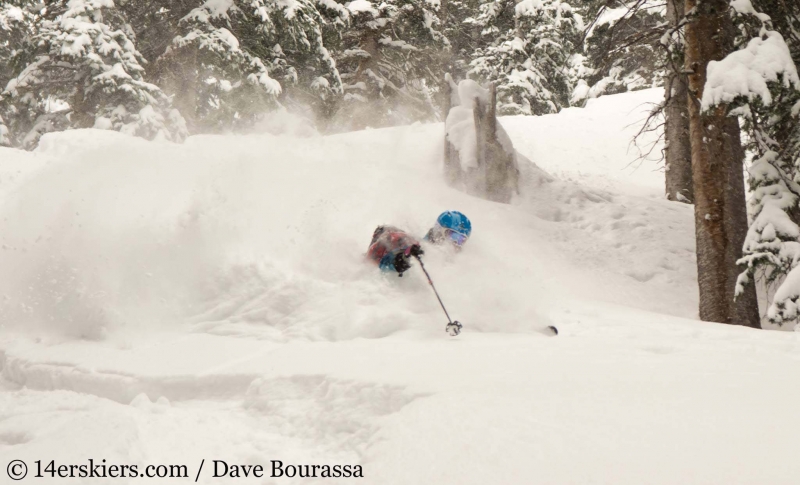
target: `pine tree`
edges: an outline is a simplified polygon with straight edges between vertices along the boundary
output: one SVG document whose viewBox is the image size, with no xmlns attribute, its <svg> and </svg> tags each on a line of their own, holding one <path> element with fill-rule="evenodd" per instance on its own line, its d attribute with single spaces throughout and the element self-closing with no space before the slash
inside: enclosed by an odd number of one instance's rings
<svg viewBox="0 0 800 485">
<path fill-rule="evenodd" d="M 144 32 L 154 59 L 153 80 L 175 97 L 175 101 L 194 132 L 218 132 L 245 127 L 256 121 L 261 114 L 278 106 L 279 99 L 308 105 L 322 113 L 341 91 L 341 84 L 335 63 L 324 44 L 323 31 L 329 25 L 342 26 L 348 12 L 332 1 L 316 3 L 308 0 L 277 2 L 266 0 L 232 0 L 228 2 L 203 1 L 184 2 L 166 7 L 159 15 L 167 25 L 174 24 L 171 28 Z M 149 16 L 146 4 L 128 7 L 145 17 Z M 164 44 L 170 32 L 174 33 L 168 44 Z"/>
<path fill-rule="evenodd" d="M 8 82 L 20 71 L 19 64 L 24 62 L 29 40 L 29 33 L 37 15 L 29 10 L 30 2 L 19 0 L 9 0 L 0 5 L 0 93 L 4 89 Z"/>
<path fill-rule="evenodd" d="M 800 5 L 782 2 L 762 1 L 756 3 L 757 7 L 748 2 L 737 3 L 737 20 L 741 34 L 739 40 L 743 47 L 739 52 L 740 63 L 756 73 L 764 80 L 762 85 L 750 84 L 748 91 L 724 90 L 744 120 L 744 127 L 750 133 L 747 149 L 756 156 L 749 170 L 749 183 L 752 194 L 749 204 L 751 222 L 744 245 L 742 259 L 738 262 L 745 267 L 737 282 L 737 295 L 750 290 L 758 279 L 763 281 L 774 296 L 766 315 L 771 322 L 780 324 L 797 322 L 800 318 L 798 303 L 800 296 L 797 267 L 800 263 L 800 187 L 796 183 L 800 169 L 800 78 L 797 72 L 797 65 L 800 60 L 800 37 L 797 29 L 800 25 Z M 756 64 L 750 61 L 769 55 L 770 62 Z"/>
<path fill-rule="evenodd" d="M 241 48 L 240 42 L 230 29 L 233 20 L 242 12 L 234 2 L 204 2 L 181 19 L 177 28 L 180 32 L 154 63 L 155 82 L 174 96 L 174 103 L 186 118 L 192 133 L 217 132 L 236 128 L 253 122 L 257 115 L 272 108 L 281 89 L 280 83 L 271 77 L 262 59 Z M 263 19 L 270 19 L 266 10 L 261 4 Z"/>
<path fill-rule="evenodd" d="M 606 0 L 584 0 L 579 11 L 587 19 L 583 42 L 581 81 L 573 99 L 575 103 L 588 98 L 646 88 L 661 85 L 664 77 L 665 52 L 659 44 L 665 25 L 665 10 L 663 2 L 654 0 L 635 0 L 631 2 L 614 2 Z"/>
<path fill-rule="evenodd" d="M 331 116 L 336 104 L 343 94 L 343 86 L 337 64 L 328 48 L 326 40 L 338 36 L 338 32 L 346 28 L 349 18 L 349 11 L 343 6 L 331 0 L 299 0 L 290 8 L 278 9 L 272 12 L 273 23 L 270 50 L 277 55 L 282 55 L 280 64 L 273 62 L 275 69 L 273 76 L 280 80 L 283 86 L 284 96 L 280 99 L 283 104 L 310 109 L 317 118 L 326 118 Z M 261 31 L 255 28 L 250 35 L 242 35 L 246 39 L 256 39 L 252 50 L 257 53 L 265 46 L 260 40 Z"/>
<path fill-rule="evenodd" d="M 31 44 L 30 33 L 36 20 L 36 12 L 32 12 L 31 2 L 20 0 L 9 0 L 0 6 L 0 146 L 10 146 L 12 142 L 10 129 L 4 120 L 3 115 L 12 120 L 15 109 L 10 103 L 8 94 L 4 92 L 7 85 L 24 67 L 30 60 L 33 48 Z"/>
<path fill-rule="evenodd" d="M 143 58 L 135 47 L 132 33 L 112 0 L 71 0 L 49 4 L 45 15 L 37 26 L 32 43 L 36 48 L 33 59 L 15 78 L 10 80 L 4 92 L 4 102 L 11 106 L 5 111 L 13 143 L 32 149 L 45 132 L 72 128 L 94 128 L 111 129 L 150 139 L 182 140 L 187 134 L 183 120 L 179 113 L 171 108 L 169 99 L 157 86 L 144 80 Z"/>
<path fill-rule="evenodd" d="M 388 0 L 375 5 L 366 0 L 356 0 L 347 4 L 350 14 L 350 22 L 333 50 L 344 87 L 344 97 L 331 124 L 338 129 L 357 129 L 369 126 L 388 126 L 420 120 L 432 120 L 437 118 L 437 109 L 434 98 L 443 79 L 442 49 L 448 49 L 448 41 L 442 33 L 438 11 L 439 3 L 423 0 Z"/>
<path fill-rule="evenodd" d="M 465 79 L 470 68 L 469 65 L 482 43 L 481 28 L 473 19 L 479 12 L 481 0 L 442 0 L 442 6 L 440 12 L 440 18 L 442 18 L 442 31 L 450 45 L 450 50 L 443 52 L 446 56 L 443 62 L 443 70 L 457 79 Z"/>
<path fill-rule="evenodd" d="M 483 46 L 478 49 L 470 63 L 469 75 L 482 82 L 493 82 L 497 84 L 498 114 L 537 114 L 554 113 L 569 105 L 573 84 L 570 74 L 570 61 L 583 26 L 580 18 L 568 3 L 558 0 L 524 0 L 518 3 L 508 0 L 493 0 L 480 5 L 480 14 L 472 21 L 481 31 Z"/>
</svg>

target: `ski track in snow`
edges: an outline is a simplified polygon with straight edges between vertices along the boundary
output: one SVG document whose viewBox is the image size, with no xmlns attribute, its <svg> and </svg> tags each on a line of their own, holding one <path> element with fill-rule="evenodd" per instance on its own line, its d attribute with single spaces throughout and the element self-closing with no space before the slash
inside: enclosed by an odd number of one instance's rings
<svg viewBox="0 0 800 485">
<path fill-rule="evenodd" d="M 692 207 L 663 200 L 663 176 L 653 158 L 634 166 L 629 142 L 648 106 L 662 97 L 659 89 L 593 99 L 587 107 L 541 117 L 508 117 L 500 120 L 523 158 L 524 191 L 510 206 L 478 200 L 444 186 L 441 175 L 442 125 L 420 125 L 310 138 L 197 136 L 180 145 L 149 143 L 111 132 L 83 131 L 47 135 L 34 154 L 0 148 L 0 263 L 5 269 L 0 281 L 0 464 L 15 459 L 81 464 L 92 458 L 119 464 L 186 464 L 192 479 L 202 459 L 269 466 L 269 459 L 298 464 L 362 464 L 367 484 L 798 483 L 800 467 L 792 454 L 800 428 L 789 383 L 798 377 L 799 335 L 697 323 Z M 362 259 L 373 228 L 391 222 L 421 235 L 445 209 L 459 209 L 471 217 L 476 231 L 461 255 L 427 247 L 426 262 L 451 314 L 466 325 L 457 339 L 444 335 L 444 317 L 424 279 L 414 270 L 401 280 L 379 273 Z M 250 483 L 348 483 L 356 480 L 264 478 Z M 199 483 L 238 483 L 242 480 L 214 478 L 206 467 Z M 539 330 L 557 324 L 561 336 L 548 338 Z"/>
</svg>

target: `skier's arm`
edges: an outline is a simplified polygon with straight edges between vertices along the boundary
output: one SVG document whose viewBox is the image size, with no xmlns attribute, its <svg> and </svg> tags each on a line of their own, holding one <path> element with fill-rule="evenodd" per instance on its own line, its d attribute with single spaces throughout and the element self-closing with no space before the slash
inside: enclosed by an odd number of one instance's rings
<svg viewBox="0 0 800 485">
<path fill-rule="evenodd" d="M 417 257 L 425 253 L 418 244 L 413 244 L 413 245 L 390 252 L 383 256 L 379 265 L 382 270 L 391 271 L 396 271 L 400 276 L 411 267 L 409 260 L 413 255 Z"/>
</svg>

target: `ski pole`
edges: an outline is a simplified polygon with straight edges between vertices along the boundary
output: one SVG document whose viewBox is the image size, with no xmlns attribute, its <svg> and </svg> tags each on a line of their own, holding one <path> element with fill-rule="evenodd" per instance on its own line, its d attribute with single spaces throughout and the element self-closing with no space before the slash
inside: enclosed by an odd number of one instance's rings
<svg viewBox="0 0 800 485">
<path fill-rule="evenodd" d="M 447 333 L 452 336 L 456 336 L 460 333 L 462 326 L 458 321 L 453 321 L 450 317 L 441 299 L 429 274 L 425 268 L 423 263 L 421 259 L 418 255 L 414 255 L 415 259 L 419 262 L 421 268 L 426 277 L 438 300 L 449 322 L 446 328 Z"/>
</svg>

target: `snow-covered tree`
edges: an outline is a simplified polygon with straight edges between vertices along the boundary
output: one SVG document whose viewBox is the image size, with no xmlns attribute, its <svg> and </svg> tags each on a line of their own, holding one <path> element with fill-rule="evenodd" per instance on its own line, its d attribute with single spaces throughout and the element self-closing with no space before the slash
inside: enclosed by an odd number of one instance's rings
<svg viewBox="0 0 800 485">
<path fill-rule="evenodd" d="M 294 0 L 288 3 L 269 0 L 207 0 L 170 5 L 160 14 L 166 23 L 175 22 L 172 31 L 176 35 L 163 47 L 154 46 L 155 60 L 154 81 L 176 97 L 176 104 L 187 118 L 194 131 L 221 131 L 245 126 L 257 120 L 260 114 L 276 107 L 279 99 L 286 100 L 288 94 L 293 96 L 292 101 L 313 106 L 331 102 L 333 97 L 341 93 L 341 84 L 335 63 L 324 44 L 323 29 L 329 25 L 341 25 L 347 15 L 346 9 L 331 1 Z M 164 33 L 154 31 L 142 33 L 154 37 L 152 43 L 164 42 Z M 186 5 L 197 5 L 186 12 Z"/>
<path fill-rule="evenodd" d="M 0 146 L 11 145 L 10 130 L 3 118 L 4 113 L 8 116 L 8 112 L 11 108 L 6 96 L 3 96 L 3 91 L 10 80 L 18 74 L 26 62 L 30 60 L 32 48 L 30 41 L 30 37 L 36 14 L 30 11 L 30 2 L 19 0 L 10 0 L 0 5 Z"/>
<path fill-rule="evenodd" d="M 356 0 L 345 4 L 350 13 L 350 24 L 342 33 L 334 52 L 345 90 L 344 98 L 332 122 L 340 129 L 355 129 L 367 126 L 384 126 L 436 118 L 437 112 L 432 96 L 443 79 L 441 52 L 449 46 L 448 41 L 441 32 L 441 24 L 438 15 L 440 4 L 437 0 L 388 0 L 374 4 L 367 0 Z"/>
<path fill-rule="evenodd" d="M 659 45 L 665 26 L 665 2 L 658 0 L 635 0 L 629 1 L 585 0 L 578 11 L 587 19 L 583 48 L 579 87 L 574 94 L 573 102 L 606 94 L 612 94 L 660 85 L 664 76 L 665 52 Z"/>
<path fill-rule="evenodd" d="M 774 293 L 767 312 L 768 319 L 774 323 L 796 323 L 800 318 L 798 307 L 800 295 L 800 273 L 796 270 L 800 263 L 800 187 L 798 183 L 798 142 L 800 138 L 797 134 L 783 147 L 768 135 L 758 122 L 760 115 L 750 112 L 748 122 L 752 141 L 750 147 L 757 156 L 748 171 L 751 197 L 747 206 L 751 221 L 743 248 L 743 256 L 739 263 L 745 267 L 737 282 L 737 292 L 743 292 L 746 285 L 753 284 L 758 281 L 766 285 L 769 293 Z"/>
<path fill-rule="evenodd" d="M 31 28 L 37 15 L 31 10 L 31 2 L 20 0 L 9 0 L 0 5 L 0 92 L 21 68 L 17 66 L 25 61 L 26 45 L 30 39 Z"/>
<path fill-rule="evenodd" d="M 32 61 L 8 83 L 3 93 L 7 126 L 11 125 L 11 138 L 14 143 L 29 148 L 34 147 L 43 133 L 56 130 L 91 127 L 116 130 L 150 139 L 182 140 L 187 135 L 182 116 L 170 107 L 170 100 L 159 87 L 144 80 L 143 59 L 135 47 L 132 33 L 112 0 L 71 0 L 49 4 L 45 16 L 37 26 L 33 41 L 36 48 Z"/>
<path fill-rule="evenodd" d="M 797 303 L 800 292 L 796 267 L 800 258 L 800 228 L 797 224 L 799 187 L 796 183 L 797 161 L 792 153 L 793 139 L 800 110 L 800 78 L 790 49 L 781 33 L 775 31 L 769 15 L 756 10 L 750 0 L 737 0 L 731 3 L 738 18 L 741 48 L 731 53 L 720 61 L 709 65 L 707 79 L 701 102 L 703 110 L 710 111 L 726 105 L 731 106 L 731 115 L 742 117 L 750 134 L 748 148 L 756 157 L 749 170 L 749 183 L 752 194 L 749 204 L 750 225 L 743 247 L 743 256 L 738 263 L 746 267 L 737 280 L 736 297 L 751 289 L 755 279 L 760 278 L 777 290 L 767 314 L 771 321 L 781 323 L 798 320 Z"/>
<path fill-rule="evenodd" d="M 242 49 L 239 40 L 229 29 L 231 16 L 242 12 L 231 2 L 209 2 L 195 9 L 180 20 L 181 35 L 175 37 L 171 44 L 155 63 L 156 82 L 175 97 L 174 102 L 187 119 L 192 132 L 210 132 L 236 128 L 237 124 L 252 122 L 253 117 L 273 106 L 281 90 L 280 83 L 271 77 L 262 59 Z M 264 9 L 262 18 L 269 19 L 268 13 Z"/>
<path fill-rule="evenodd" d="M 570 104 L 573 82 L 570 72 L 570 63 L 579 39 L 579 32 L 583 29 L 582 20 L 569 3 L 559 0 L 526 0 L 516 3 L 512 0 L 492 0 L 481 5 L 479 15 L 470 22 L 480 28 L 483 44 L 475 53 L 470 63 L 470 76 L 482 82 L 495 82 L 497 86 L 498 114 L 537 114 L 553 113 Z"/>
<path fill-rule="evenodd" d="M 442 0 L 439 12 L 442 23 L 442 33 L 448 40 L 451 48 L 445 54 L 443 65 L 443 70 L 458 79 L 465 79 L 470 63 L 481 42 L 480 27 L 473 22 L 474 18 L 478 14 L 481 0 Z"/>
<path fill-rule="evenodd" d="M 329 117 L 343 94 L 343 86 L 338 67 L 326 42 L 326 37 L 336 39 L 349 23 L 349 11 L 342 5 L 332 0 L 297 0 L 273 12 L 273 22 L 270 49 L 276 56 L 280 56 L 280 62 L 273 62 L 275 69 L 273 76 L 281 82 L 284 94 L 279 101 L 285 105 L 290 106 L 310 107 L 316 117 Z M 256 28 L 256 40 L 260 34 Z M 284 2 L 276 2 L 280 7 Z M 244 38 L 254 38 L 247 34 Z"/>
<path fill-rule="evenodd" d="M 743 249 L 744 257 L 738 262 L 746 266 L 746 270 L 741 273 L 737 282 L 737 293 L 743 292 L 746 285 L 753 285 L 756 279 L 763 278 L 763 282 L 774 290 L 786 283 L 785 278 L 800 261 L 800 229 L 797 224 L 798 206 L 800 187 L 787 174 L 793 170 L 781 161 L 778 153 L 768 150 L 752 164 L 749 170 L 749 182 L 752 195 L 748 205 L 752 220 Z M 791 284 L 774 298 L 774 303 L 768 311 L 768 317 L 772 322 L 780 323 L 797 319 L 797 294 L 784 296 Z"/>
</svg>

